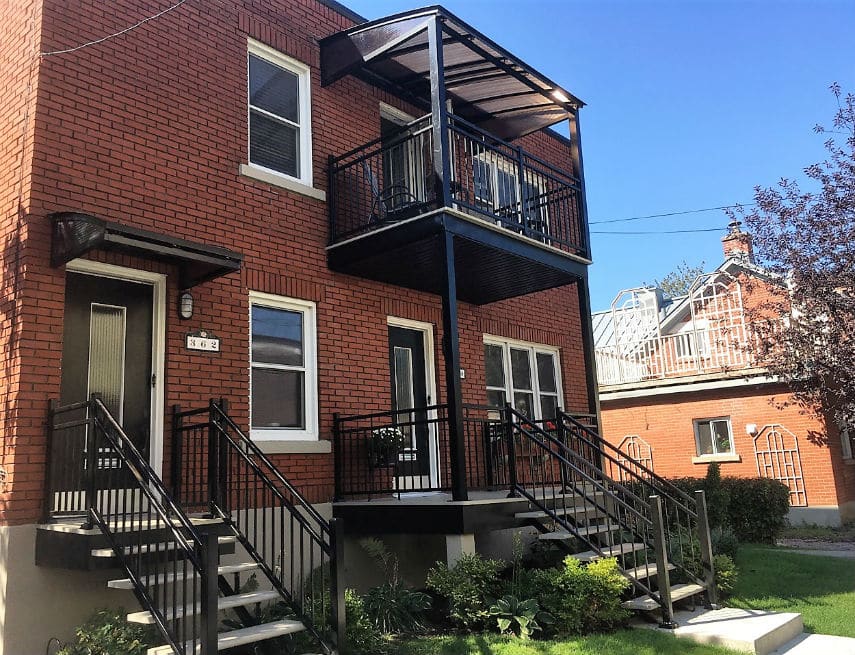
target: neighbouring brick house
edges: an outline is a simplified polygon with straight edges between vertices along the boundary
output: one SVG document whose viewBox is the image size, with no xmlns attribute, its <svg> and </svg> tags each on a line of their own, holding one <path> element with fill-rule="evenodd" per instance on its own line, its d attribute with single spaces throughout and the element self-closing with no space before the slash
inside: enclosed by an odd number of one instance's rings
<svg viewBox="0 0 855 655">
<path fill-rule="evenodd" d="M 639 288 L 620 293 L 609 310 L 593 314 L 603 437 L 624 447 L 665 477 L 704 476 L 709 462 L 719 462 L 723 475 L 772 477 L 783 481 L 791 490 L 791 521 L 837 525 L 855 518 L 855 460 L 852 453 L 855 430 L 842 429 L 821 409 L 806 412 L 793 403 L 788 387 L 766 373 L 751 344 L 753 332 L 745 310 L 760 303 L 774 281 L 755 263 L 750 236 L 733 223 L 723 241 L 725 262 L 711 273 L 699 277 L 685 297 L 668 298 L 657 288 Z"/>
</svg>

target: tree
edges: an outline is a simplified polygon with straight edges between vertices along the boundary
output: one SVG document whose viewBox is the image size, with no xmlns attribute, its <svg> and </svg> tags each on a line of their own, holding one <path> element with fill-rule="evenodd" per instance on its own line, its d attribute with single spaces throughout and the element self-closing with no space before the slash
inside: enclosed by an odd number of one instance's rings
<svg viewBox="0 0 855 655">
<path fill-rule="evenodd" d="M 666 275 L 661 280 L 655 279 L 653 285 L 661 289 L 672 298 L 688 294 L 694 281 L 705 272 L 705 263 L 703 260 L 698 266 L 691 266 L 684 260 L 672 271 Z"/>
<path fill-rule="evenodd" d="M 753 235 L 755 251 L 759 261 L 778 283 L 763 301 L 747 309 L 751 322 L 759 326 L 760 338 L 757 347 L 771 372 L 789 384 L 797 403 L 807 408 L 821 408 L 832 411 L 841 424 L 855 424 L 855 225 L 855 94 L 842 94 L 839 84 L 830 87 L 838 106 L 831 130 L 817 125 L 814 132 L 826 136 L 827 159 L 803 169 L 810 189 L 805 191 L 797 181 L 784 178 L 773 188 L 755 187 L 755 207 L 750 213 L 741 208 L 738 212 Z"/>
</svg>

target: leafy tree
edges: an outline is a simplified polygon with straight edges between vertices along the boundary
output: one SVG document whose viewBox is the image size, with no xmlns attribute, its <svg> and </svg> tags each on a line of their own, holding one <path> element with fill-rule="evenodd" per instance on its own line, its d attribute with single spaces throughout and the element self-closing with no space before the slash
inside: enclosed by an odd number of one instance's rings
<svg viewBox="0 0 855 655">
<path fill-rule="evenodd" d="M 797 403 L 806 408 L 822 407 L 835 413 L 838 422 L 855 422 L 855 345 L 852 338 L 855 321 L 855 95 L 842 93 L 839 84 L 830 87 L 838 106 L 831 129 L 817 125 L 813 131 L 825 137 L 826 159 L 803 169 L 807 179 L 803 184 L 785 177 L 774 188 L 755 187 L 755 207 L 751 212 L 737 211 L 753 235 L 757 259 L 781 284 L 764 287 L 769 291 L 761 302 L 747 308 L 749 318 L 759 329 L 761 338 L 756 346 L 771 372 L 790 384 Z M 780 316 L 786 317 L 782 326 Z"/>
<path fill-rule="evenodd" d="M 705 272 L 705 262 L 701 261 L 697 266 L 691 266 L 684 260 L 672 271 L 667 274 L 661 280 L 655 279 L 653 285 L 660 288 L 668 295 L 672 297 L 682 296 L 688 294 L 689 290 L 696 279 Z"/>
</svg>

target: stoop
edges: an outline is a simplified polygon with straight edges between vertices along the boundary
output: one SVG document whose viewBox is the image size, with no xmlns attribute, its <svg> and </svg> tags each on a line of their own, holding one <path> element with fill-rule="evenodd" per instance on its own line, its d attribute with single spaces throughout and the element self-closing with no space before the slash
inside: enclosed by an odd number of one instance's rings
<svg viewBox="0 0 855 655">
<path fill-rule="evenodd" d="M 687 639 L 703 644 L 718 645 L 754 655 L 768 655 L 785 644 L 793 640 L 803 632 L 803 621 L 800 613 L 781 613 L 733 608 L 710 610 L 699 608 L 694 611 L 677 611 L 674 618 L 679 627 L 670 631 L 675 637 Z M 660 630 L 655 624 L 636 623 L 636 627 L 641 627 Z"/>
</svg>

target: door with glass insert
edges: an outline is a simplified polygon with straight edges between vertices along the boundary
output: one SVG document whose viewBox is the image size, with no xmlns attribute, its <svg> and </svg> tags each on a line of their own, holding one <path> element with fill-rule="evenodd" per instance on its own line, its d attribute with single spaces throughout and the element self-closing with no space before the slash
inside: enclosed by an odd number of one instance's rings
<svg viewBox="0 0 855 655">
<path fill-rule="evenodd" d="M 431 464 L 430 430 L 426 408 L 430 403 L 426 382 L 426 363 L 424 341 L 425 333 L 419 330 L 389 326 L 389 353 L 392 408 L 396 413 L 398 428 L 404 436 L 404 445 L 395 464 L 398 479 L 396 484 L 402 491 L 422 489 L 430 485 Z"/>
<path fill-rule="evenodd" d="M 151 411 L 153 383 L 152 368 L 153 289 L 151 285 L 69 272 L 66 279 L 66 288 L 60 404 L 65 405 L 84 401 L 96 393 L 143 455 L 148 458 L 150 447 Z M 79 488 L 87 462 L 88 434 L 82 428 L 71 443 L 64 443 L 66 487 Z M 115 473 L 119 463 L 107 453 L 99 453 L 96 459 L 97 473 L 114 482 L 123 479 Z"/>
</svg>

